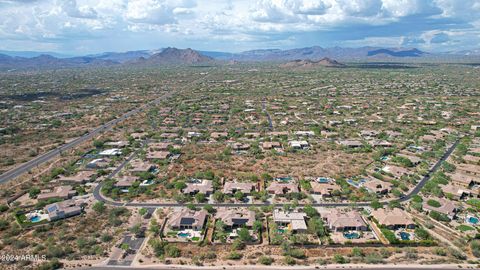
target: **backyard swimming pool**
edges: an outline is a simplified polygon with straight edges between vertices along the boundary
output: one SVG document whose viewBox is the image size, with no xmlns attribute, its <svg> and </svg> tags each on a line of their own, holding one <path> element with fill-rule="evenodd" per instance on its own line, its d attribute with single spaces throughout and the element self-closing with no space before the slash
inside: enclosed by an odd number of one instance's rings
<svg viewBox="0 0 480 270">
<path fill-rule="evenodd" d="M 329 183 L 330 181 L 330 179 L 326 177 L 319 177 L 318 179 L 317 177 L 317 182 L 320 183 Z"/>
<path fill-rule="evenodd" d="M 278 177 L 274 179 L 277 181 L 282 182 L 288 182 L 292 180 L 292 177 Z"/>
<path fill-rule="evenodd" d="M 476 225 L 479 223 L 479 218 L 472 216 L 468 216 L 466 220 L 467 222 L 471 224 Z"/>
<path fill-rule="evenodd" d="M 41 221 L 41 217 L 39 216 L 34 216 L 30 218 L 30 221 L 33 223 Z"/>
<path fill-rule="evenodd" d="M 400 232 L 399 235 L 402 241 L 403 240 L 410 240 L 410 234 L 406 232 Z"/>
<path fill-rule="evenodd" d="M 360 238 L 360 235 L 356 232 L 353 232 L 349 233 L 345 233 L 343 234 L 346 239 L 356 239 Z"/>
<path fill-rule="evenodd" d="M 347 182 L 349 184 L 357 188 L 359 188 L 363 186 L 367 181 L 366 179 L 361 179 L 357 181 L 356 181 L 352 179 L 348 179 Z"/>
<path fill-rule="evenodd" d="M 187 238 L 191 236 L 191 234 L 187 232 L 180 232 L 176 235 L 179 237 L 183 238 Z"/>
</svg>

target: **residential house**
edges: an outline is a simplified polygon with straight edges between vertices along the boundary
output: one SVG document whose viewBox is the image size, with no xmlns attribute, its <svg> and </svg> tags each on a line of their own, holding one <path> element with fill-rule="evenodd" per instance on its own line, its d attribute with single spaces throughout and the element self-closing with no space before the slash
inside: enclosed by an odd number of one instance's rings
<svg viewBox="0 0 480 270">
<path fill-rule="evenodd" d="M 465 188 L 467 188 L 467 189 L 478 183 L 480 183 L 480 178 L 478 177 L 473 176 L 457 172 L 456 172 L 452 174 L 446 174 L 450 177 L 452 184 Z"/>
<path fill-rule="evenodd" d="M 219 208 L 215 216 L 216 218 L 220 220 L 228 227 L 232 229 L 244 227 L 248 228 L 252 228 L 255 221 L 255 212 L 246 208 Z"/>
<path fill-rule="evenodd" d="M 151 152 L 148 152 L 146 156 L 146 159 L 150 161 L 155 160 L 164 160 L 170 157 L 170 152 L 168 151 L 155 151 Z"/>
<path fill-rule="evenodd" d="M 163 139 L 175 139 L 179 137 L 180 136 L 176 133 L 169 132 L 165 132 L 165 133 L 160 134 L 160 137 Z"/>
<path fill-rule="evenodd" d="M 275 181 L 270 184 L 266 190 L 269 194 L 280 195 L 278 196 L 284 195 L 288 193 L 295 193 L 299 192 L 299 189 L 297 184 L 295 183 L 283 183 Z"/>
<path fill-rule="evenodd" d="M 372 138 L 377 137 L 380 133 L 379 131 L 375 130 L 363 130 L 361 131 L 360 132 L 360 136 L 366 138 Z"/>
<path fill-rule="evenodd" d="M 461 158 L 467 163 L 474 165 L 480 165 L 480 156 L 466 155 Z"/>
<path fill-rule="evenodd" d="M 110 159 L 102 158 L 98 158 L 100 159 L 95 159 L 87 163 L 86 168 L 89 169 L 99 169 L 106 168 L 108 167 L 110 163 Z"/>
<path fill-rule="evenodd" d="M 294 149 L 307 149 L 309 147 L 309 143 L 306 141 L 289 141 L 289 146 L 293 148 Z"/>
<path fill-rule="evenodd" d="M 73 185 L 84 184 L 88 182 L 92 181 L 92 177 L 95 175 L 95 171 L 81 171 L 76 174 L 72 176 L 59 176 L 61 177 L 57 181 L 63 184 L 69 184 Z"/>
<path fill-rule="evenodd" d="M 468 175 L 477 176 L 479 176 L 480 178 L 480 165 L 468 164 L 457 164 L 455 165 L 457 169 L 460 173 L 463 173 Z"/>
<path fill-rule="evenodd" d="M 393 145 L 393 144 L 385 140 L 371 140 L 367 142 L 373 147 L 382 147 L 386 148 L 394 146 Z"/>
<path fill-rule="evenodd" d="M 200 137 L 202 134 L 198 132 L 191 131 L 187 133 L 187 138 Z"/>
<path fill-rule="evenodd" d="M 274 131 L 266 133 L 267 136 L 272 137 L 277 137 L 288 136 L 288 132 L 286 131 Z"/>
<path fill-rule="evenodd" d="M 338 144 L 345 147 L 352 148 L 356 148 L 364 146 L 362 145 L 364 144 L 360 141 L 356 140 L 340 140 L 342 141 L 337 141 L 337 145 Z"/>
<path fill-rule="evenodd" d="M 250 149 L 250 144 L 244 143 L 243 143 L 236 142 L 231 145 L 232 149 L 232 150 L 237 151 L 246 151 Z"/>
<path fill-rule="evenodd" d="M 255 190 L 255 184 L 251 183 L 241 182 L 227 182 L 224 184 L 223 193 L 226 194 L 234 194 L 238 191 L 242 192 L 244 194 L 249 194 L 253 191 Z"/>
<path fill-rule="evenodd" d="M 363 184 L 363 187 L 367 189 L 370 192 L 378 194 L 385 194 L 389 193 L 392 189 L 393 185 L 391 183 L 383 181 L 380 180 L 375 178 L 370 178 L 372 179 L 368 181 Z"/>
<path fill-rule="evenodd" d="M 413 175 L 413 172 L 405 168 L 399 166 L 393 165 L 387 165 L 382 169 L 384 172 L 392 174 L 394 178 L 399 179 L 403 176 L 409 176 Z"/>
<path fill-rule="evenodd" d="M 273 213 L 273 220 L 277 225 L 286 227 L 293 232 L 298 233 L 303 233 L 307 232 L 307 227 L 306 220 L 307 216 L 306 214 L 302 212 L 292 211 L 284 211 L 279 209 L 275 209 Z"/>
<path fill-rule="evenodd" d="M 139 159 L 134 159 L 136 160 L 132 160 L 130 163 L 131 168 L 129 169 L 130 173 L 135 174 L 149 172 L 155 168 L 155 166 L 154 165 L 150 163 Z"/>
<path fill-rule="evenodd" d="M 439 207 L 435 207 L 428 204 L 428 198 L 424 200 L 423 205 L 423 209 L 428 213 L 431 211 L 435 211 L 444 214 L 451 219 L 455 218 L 457 213 L 460 209 L 459 205 L 458 205 L 454 202 L 447 199 L 441 198 L 435 198 L 434 200 L 438 201 L 441 205 Z"/>
<path fill-rule="evenodd" d="M 325 130 L 322 130 L 320 134 L 322 137 L 329 138 L 334 138 L 339 136 L 339 133 L 338 132 L 334 132 Z"/>
<path fill-rule="evenodd" d="M 321 183 L 316 181 L 312 181 L 310 182 L 311 188 L 311 193 L 317 195 L 321 195 L 322 198 L 331 197 L 333 192 L 336 191 L 341 191 L 341 187 L 335 183 L 329 182 L 325 183 Z"/>
<path fill-rule="evenodd" d="M 65 200 L 65 201 L 53 203 L 45 206 L 44 209 L 47 214 L 48 214 L 48 218 L 46 218 L 50 221 L 53 221 L 70 217 L 80 214 L 82 211 L 82 207 L 77 201 L 73 200 Z"/>
<path fill-rule="evenodd" d="M 297 136 L 308 137 L 313 137 L 315 135 L 314 131 L 297 131 L 293 133 Z"/>
<path fill-rule="evenodd" d="M 138 177 L 134 176 L 123 176 L 117 179 L 119 180 L 114 184 L 115 187 L 122 188 L 128 188 L 132 186 L 138 179 Z"/>
<path fill-rule="evenodd" d="M 217 139 L 226 138 L 228 137 L 228 133 L 226 132 L 213 132 L 210 134 L 210 138 L 213 139 Z"/>
<path fill-rule="evenodd" d="M 367 231 L 368 227 L 366 223 L 360 213 L 354 210 L 343 210 L 336 208 L 332 208 L 334 209 L 329 209 L 323 213 L 321 213 L 321 217 L 326 223 L 329 229 L 336 232 L 341 231 Z"/>
<path fill-rule="evenodd" d="M 173 144 L 166 142 L 159 142 L 155 143 L 150 143 L 148 146 L 148 148 L 152 151 L 165 151 L 169 150 L 169 147 Z"/>
<path fill-rule="evenodd" d="M 401 153 L 397 154 L 398 157 L 402 157 L 407 159 L 415 166 L 421 163 L 422 159 L 416 156 Z"/>
<path fill-rule="evenodd" d="M 187 187 L 183 189 L 183 193 L 194 195 L 194 194 L 201 193 L 206 195 L 210 195 L 213 191 L 213 182 L 210 180 L 203 180 L 200 182 L 186 183 Z"/>
<path fill-rule="evenodd" d="M 459 186 L 450 184 L 446 184 L 448 185 L 442 185 L 441 188 L 444 194 L 451 196 L 453 199 L 460 200 L 464 198 L 466 196 L 470 195 L 470 191 Z"/>
<path fill-rule="evenodd" d="M 248 132 L 243 135 L 247 138 L 253 139 L 254 138 L 258 138 L 260 137 L 260 133 L 256 132 Z"/>
<path fill-rule="evenodd" d="M 108 149 L 104 150 L 99 153 L 100 156 L 118 156 L 122 154 L 122 150 L 118 148 L 111 148 L 113 149 Z"/>
<path fill-rule="evenodd" d="M 261 146 L 264 151 L 269 150 L 275 149 L 278 150 L 282 149 L 281 143 L 279 142 L 275 142 L 275 141 L 273 142 L 263 142 Z"/>
<path fill-rule="evenodd" d="M 37 200 L 40 200 L 38 201 L 53 199 L 63 199 L 61 200 L 69 199 L 75 195 L 76 193 L 72 186 L 57 186 L 59 187 L 55 187 L 53 191 L 44 191 L 39 194 L 38 193 Z"/>
<path fill-rule="evenodd" d="M 129 142 L 127 141 L 113 141 L 109 142 L 105 142 L 104 145 L 105 146 L 113 147 L 118 148 L 123 148 L 129 145 Z"/>
<path fill-rule="evenodd" d="M 208 214 L 206 210 L 200 210 L 196 211 L 185 208 L 175 209 L 168 217 L 167 221 L 167 225 L 170 229 L 175 230 L 182 230 L 189 229 L 198 230 L 202 230 L 205 226 Z"/>
<path fill-rule="evenodd" d="M 373 218 L 377 221 L 379 225 L 383 225 L 392 230 L 395 230 L 401 228 L 415 229 L 415 223 L 410 215 L 405 211 L 399 208 L 389 209 L 380 208 L 372 211 L 371 214 Z"/>
</svg>

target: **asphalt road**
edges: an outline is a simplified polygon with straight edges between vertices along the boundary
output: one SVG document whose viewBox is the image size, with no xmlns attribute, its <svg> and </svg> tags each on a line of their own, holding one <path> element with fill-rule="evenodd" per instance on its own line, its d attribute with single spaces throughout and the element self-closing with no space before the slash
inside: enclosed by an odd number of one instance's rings
<svg viewBox="0 0 480 270">
<path fill-rule="evenodd" d="M 402 202 L 409 201 L 415 194 L 416 196 L 432 176 L 441 166 L 444 161 L 453 153 L 459 142 L 459 140 L 452 144 L 438 161 L 432 166 L 428 172 L 409 193 L 394 201 Z M 123 206 L 147 208 L 168 207 L 182 207 L 188 204 L 176 203 L 141 203 L 114 201 L 102 196 L 101 191 L 102 183 L 99 183 L 95 188 L 93 192 L 94 198 L 97 200 L 113 206 Z M 354 205 L 360 207 L 365 207 L 370 205 L 370 202 L 347 202 L 343 203 L 339 202 L 331 203 L 333 202 L 324 202 L 322 203 L 317 203 L 309 204 L 315 207 L 345 207 Z M 272 205 L 268 201 L 263 203 L 221 203 L 209 204 L 215 207 L 249 207 L 253 206 L 258 207 Z M 197 203 L 192 205 L 201 207 L 209 203 Z M 382 205 L 387 205 L 390 201 L 382 201 Z M 299 204 L 299 206 L 303 206 L 306 204 Z"/>
</svg>

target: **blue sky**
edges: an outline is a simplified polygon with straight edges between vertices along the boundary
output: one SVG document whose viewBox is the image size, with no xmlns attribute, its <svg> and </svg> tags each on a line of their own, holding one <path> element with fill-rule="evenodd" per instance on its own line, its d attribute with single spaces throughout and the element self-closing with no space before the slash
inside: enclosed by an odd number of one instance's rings
<svg viewBox="0 0 480 270">
<path fill-rule="evenodd" d="M 428 51 L 455 51 L 480 48 L 480 0 L 270 0 L 253 1 L 187 0 L 0 0 L 0 50 L 52 51 L 76 55 L 109 51 L 121 51 L 145 49 L 155 49 L 170 46 L 182 48 L 190 47 L 196 49 L 235 52 L 253 49 L 278 48 L 284 49 L 313 46 L 331 47 L 335 46 L 348 47 L 373 46 L 394 47 L 415 47 Z"/>
</svg>

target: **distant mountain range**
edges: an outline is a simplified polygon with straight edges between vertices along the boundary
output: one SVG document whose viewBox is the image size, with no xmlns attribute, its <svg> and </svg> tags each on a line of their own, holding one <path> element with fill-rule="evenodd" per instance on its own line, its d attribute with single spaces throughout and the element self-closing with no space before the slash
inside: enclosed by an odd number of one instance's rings
<svg viewBox="0 0 480 270">
<path fill-rule="evenodd" d="M 344 67 L 345 65 L 335 60 L 328 58 L 324 58 L 318 61 L 313 61 L 309 59 L 301 60 L 301 59 L 290 61 L 286 63 L 280 65 L 280 67 L 287 68 L 298 68 L 303 69 L 314 68 L 319 66 L 330 67 Z"/>
<path fill-rule="evenodd" d="M 296 64 L 311 66 L 317 65 L 320 59 L 335 59 L 342 62 L 355 61 L 409 61 L 417 59 L 442 59 L 449 61 L 459 58 L 468 60 L 480 55 L 480 50 L 465 51 L 442 53 L 429 53 L 413 48 L 386 48 L 374 47 L 344 48 L 340 47 L 324 48 L 317 46 L 285 50 L 275 49 L 253 50 L 237 53 L 231 53 L 211 51 L 199 51 L 188 49 L 167 48 L 156 50 L 143 50 L 123 52 L 112 52 L 76 57 L 68 57 L 60 54 L 50 53 L 44 54 L 33 52 L 18 52 L 0 51 L 0 70 L 35 69 L 52 69 L 78 67 L 120 66 L 124 65 L 145 66 L 184 65 L 194 65 L 234 63 L 249 61 L 257 61 L 284 62 L 298 60 L 307 60 L 311 62 L 297 62 Z"/>
</svg>

